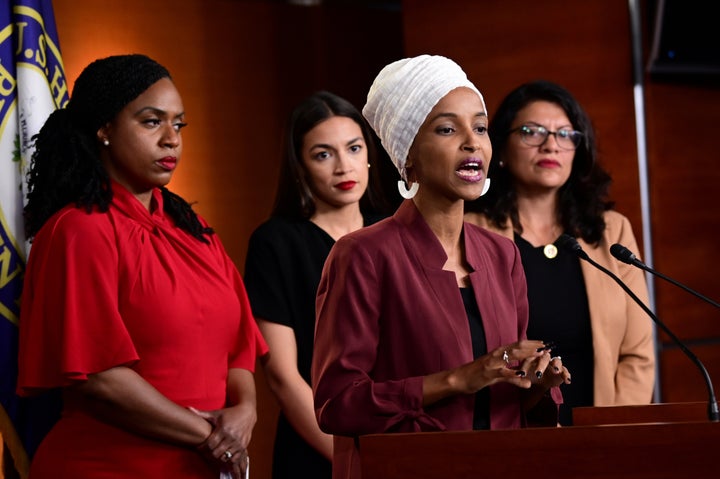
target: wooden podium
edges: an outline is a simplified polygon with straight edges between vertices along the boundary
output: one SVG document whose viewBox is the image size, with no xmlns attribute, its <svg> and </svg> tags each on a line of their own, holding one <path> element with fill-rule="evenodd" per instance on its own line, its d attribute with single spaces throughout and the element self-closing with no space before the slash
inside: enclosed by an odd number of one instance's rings
<svg viewBox="0 0 720 479">
<path fill-rule="evenodd" d="M 583 408 L 585 424 L 568 427 L 507 430 L 366 435 L 358 438 L 363 479 L 419 479 L 426 478 L 459 479 L 567 478 L 658 479 L 672 478 L 713 479 L 720 478 L 720 424 L 707 421 L 706 403 L 684 403 L 610 408 Z M 619 422 L 607 424 L 606 419 L 622 418 Z M 640 420 L 632 423 L 631 412 Z"/>
<path fill-rule="evenodd" d="M 573 409 L 573 422 L 575 426 L 587 426 L 616 424 L 649 423 L 704 422 L 708 421 L 708 402 L 688 402 L 686 403 L 666 403 L 646 405 L 599 407 L 585 407 Z"/>
</svg>

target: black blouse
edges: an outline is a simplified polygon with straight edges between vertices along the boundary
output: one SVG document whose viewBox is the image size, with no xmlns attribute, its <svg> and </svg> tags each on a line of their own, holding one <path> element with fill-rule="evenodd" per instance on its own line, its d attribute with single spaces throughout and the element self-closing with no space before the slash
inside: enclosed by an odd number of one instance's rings
<svg viewBox="0 0 720 479">
<path fill-rule="evenodd" d="M 473 292 L 472 288 L 460 288 L 461 294 L 469 322 L 474 360 L 487 353 L 486 338 L 478 305 Z M 473 430 L 486 430 L 490 428 L 489 417 L 490 403 L 489 388 L 485 387 L 476 393 L 473 426 Z"/>
<path fill-rule="evenodd" d="M 552 352 L 552 356 L 561 356 L 564 366 L 568 368 L 572 376 L 572 384 L 561 386 L 564 402 L 560 407 L 560 424 L 565 425 L 572 425 L 572 407 L 593 406 L 593 357 L 592 334 L 586 289 L 579 261 L 575 255 L 561 249 L 553 260 L 545 257 L 542 246 L 534 247 L 519 235 L 515 234 L 515 242 L 519 249 L 527 280 L 530 315 L 527 335 L 529 339 L 555 342 L 556 346 Z"/>
<path fill-rule="evenodd" d="M 244 281 L 253 312 L 255 317 L 290 327 L 294 331 L 297 349 L 297 363 L 299 372 L 309 385 L 314 338 L 315 320 L 315 298 L 325 260 L 334 244 L 334 239 L 316 224 L 308 220 L 295 220 L 273 217 L 258 227 L 250 237 L 245 266 Z M 293 478 L 299 476 L 331 479 L 331 463 L 307 443 L 294 429 L 281 412 L 278 422 L 274 446 L 272 479 Z M 380 219 L 379 217 L 364 217 L 364 224 L 368 225 Z"/>
</svg>

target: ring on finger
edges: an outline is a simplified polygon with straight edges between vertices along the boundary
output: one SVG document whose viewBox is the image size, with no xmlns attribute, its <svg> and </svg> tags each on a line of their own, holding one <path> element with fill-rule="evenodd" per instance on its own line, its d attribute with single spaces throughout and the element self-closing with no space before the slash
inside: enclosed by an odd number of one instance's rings
<svg viewBox="0 0 720 479">
<path fill-rule="evenodd" d="M 502 357 L 503 361 L 507 364 L 509 364 L 509 355 L 507 350 L 505 350 Z"/>
<path fill-rule="evenodd" d="M 224 452 L 223 457 L 224 460 L 227 461 L 231 460 L 233 456 L 233 453 L 230 451 L 228 450 Z"/>
</svg>

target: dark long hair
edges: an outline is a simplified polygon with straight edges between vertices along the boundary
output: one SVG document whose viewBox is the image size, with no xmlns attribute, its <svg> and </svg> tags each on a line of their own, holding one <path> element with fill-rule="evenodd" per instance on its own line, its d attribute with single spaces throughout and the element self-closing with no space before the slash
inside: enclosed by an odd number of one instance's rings
<svg viewBox="0 0 720 479">
<path fill-rule="evenodd" d="M 318 124 L 332 117 L 338 116 L 349 118 L 360 126 L 366 146 L 370 167 L 368 186 L 360 202 L 362 212 L 383 213 L 387 208 L 379 187 L 377 160 L 377 152 L 374 134 L 359 110 L 348 101 L 328 91 L 318 91 L 303 100 L 291 113 L 286 124 L 283 141 L 283 152 L 277 189 L 272 215 L 294 219 L 308 219 L 315 213 L 316 207 L 312 191 L 308 182 L 308 176 L 302 160 L 302 147 L 305 135 Z"/>
<path fill-rule="evenodd" d="M 517 198 L 512 176 L 508 167 L 501 167 L 500 163 L 505 154 L 512 125 L 519 111 L 534 101 L 546 101 L 557 105 L 563 109 L 573 127 L 583 133 L 582 141 L 575 151 L 570 177 L 559 190 L 559 220 L 564 230 L 592 244 L 599 241 L 606 227 L 602 214 L 613 207 L 613 202 L 607 198 L 612 177 L 599 165 L 594 129 L 590 117 L 567 89 L 550 81 L 538 80 L 521 85 L 506 96 L 491 120 L 489 129 L 493 150 L 488 176 L 493 183 L 487 194 L 472 202 L 466 202 L 465 210 L 483 213 L 497 228 L 504 228 L 509 217 L 515 230 L 522 232 L 517 209 Z"/>
<path fill-rule="evenodd" d="M 122 108 L 162 78 L 171 78 L 166 69 L 147 56 L 134 54 L 114 56 L 94 61 L 78 77 L 69 103 L 66 107 L 53 112 L 38 133 L 33 138 L 35 147 L 27 177 L 28 186 L 27 203 L 24 209 L 24 219 L 27 238 L 32 238 L 52 215 L 70 203 L 83 208 L 89 213 L 95 209 L 101 212 L 108 211 L 112 198 L 111 180 L 100 159 L 100 150 L 96 133 L 99 128 L 118 114 Z M 165 210 L 178 226 L 202 242 L 209 243 L 205 235 L 213 234 L 213 230 L 203 225 L 188 202 L 162 186 L 163 201 Z"/>
</svg>

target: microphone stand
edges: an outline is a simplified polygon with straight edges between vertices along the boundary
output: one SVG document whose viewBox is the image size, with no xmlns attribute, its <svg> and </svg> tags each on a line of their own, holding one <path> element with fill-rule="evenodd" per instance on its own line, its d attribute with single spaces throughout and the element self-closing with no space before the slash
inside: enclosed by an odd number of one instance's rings
<svg viewBox="0 0 720 479">
<path fill-rule="evenodd" d="M 709 303 L 717 308 L 720 308 L 720 304 L 710 299 L 677 281 L 659 272 L 648 266 L 638 259 L 630 250 L 623 246 L 617 243 L 611 246 L 610 251 L 615 258 L 625 263 L 633 265 L 643 270 L 661 278 L 681 288 L 700 299 Z"/>
<path fill-rule="evenodd" d="M 711 422 L 720 422 L 720 412 L 709 373 L 703 364 L 692 351 L 688 349 L 685 345 L 632 291 L 628 286 L 613 273 L 590 258 L 578 243 L 576 239 L 569 235 L 564 234 L 556 241 L 556 245 L 574 253 L 580 258 L 586 261 L 613 279 L 649 316 L 681 349 L 701 371 L 707 387 L 709 395 L 708 408 L 708 417 Z"/>
</svg>

